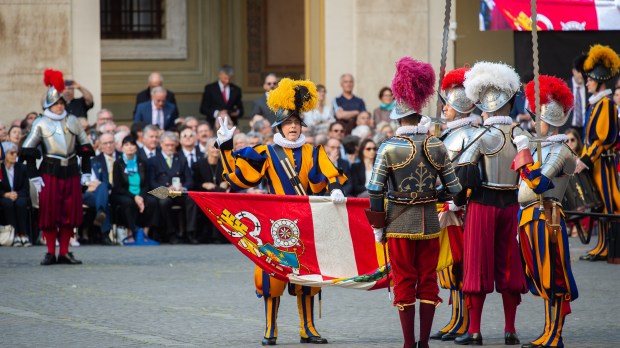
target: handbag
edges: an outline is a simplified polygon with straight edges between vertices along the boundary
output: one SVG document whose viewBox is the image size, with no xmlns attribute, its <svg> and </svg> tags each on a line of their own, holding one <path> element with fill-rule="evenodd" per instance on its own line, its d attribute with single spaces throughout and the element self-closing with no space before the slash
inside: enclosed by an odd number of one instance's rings
<svg viewBox="0 0 620 348">
<path fill-rule="evenodd" d="M 0 226 L 0 245 L 3 246 L 12 246 L 15 236 L 15 230 L 13 226 L 9 225 L 3 225 L 5 226 Z"/>
</svg>

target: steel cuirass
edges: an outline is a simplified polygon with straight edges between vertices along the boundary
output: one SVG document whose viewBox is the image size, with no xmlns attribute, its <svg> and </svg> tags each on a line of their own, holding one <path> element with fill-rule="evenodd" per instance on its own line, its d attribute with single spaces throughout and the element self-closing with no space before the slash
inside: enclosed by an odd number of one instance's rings
<svg viewBox="0 0 620 348">
<path fill-rule="evenodd" d="M 473 127 L 470 125 L 465 125 L 454 129 L 451 129 L 445 136 L 442 140 L 448 152 L 450 160 L 454 160 L 459 153 L 464 149 L 471 139 L 477 128 Z"/>
<path fill-rule="evenodd" d="M 46 116 L 42 116 L 36 119 L 28 136 L 23 143 L 22 148 L 35 148 L 39 143 L 43 146 L 45 156 L 60 159 L 68 159 L 76 155 L 76 141 L 80 144 L 86 144 L 90 143 L 77 118 L 73 115 L 69 115 L 61 120 L 54 120 Z"/>
<path fill-rule="evenodd" d="M 553 143 L 550 145 L 542 147 L 542 157 L 541 174 L 553 182 L 554 188 L 547 190 L 542 194 L 545 199 L 552 199 L 561 203 L 564 197 L 565 192 L 569 182 L 570 176 L 574 173 L 576 166 L 575 156 L 566 144 L 560 143 Z M 518 201 L 521 206 L 525 207 L 538 201 L 538 196 L 526 183 L 522 181 L 519 188 Z M 535 160 L 537 157 L 536 151 L 532 151 L 532 156 Z"/>
</svg>

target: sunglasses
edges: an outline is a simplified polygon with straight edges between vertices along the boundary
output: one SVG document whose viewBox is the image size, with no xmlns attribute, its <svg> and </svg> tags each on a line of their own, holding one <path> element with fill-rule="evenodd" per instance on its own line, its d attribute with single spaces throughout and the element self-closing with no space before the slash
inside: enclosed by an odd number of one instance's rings
<svg viewBox="0 0 620 348">
<path fill-rule="evenodd" d="M 568 138 L 568 140 L 566 141 L 571 142 L 576 142 L 576 138 Z"/>
<path fill-rule="evenodd" d="M 377 151 L 377 148 L 375 147 L 368 147 L 370 148 L 366 148 L 363 150 L 372 151 Z"/>
</svg>

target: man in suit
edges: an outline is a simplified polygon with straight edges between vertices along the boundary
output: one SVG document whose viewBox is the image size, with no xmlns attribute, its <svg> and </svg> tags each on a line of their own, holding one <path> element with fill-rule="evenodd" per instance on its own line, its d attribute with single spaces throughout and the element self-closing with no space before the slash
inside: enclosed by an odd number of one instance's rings
<svg viewBox="0 0 620 348">
<path fill-rule="evenodd" d="M 204 157 L 204 153 L 200 151 L 197 146 L 196 137 L 196 133 L 190 128 L 183 128 L 180 133 L 180 146 L 181 150 L 180 154 L 184 155 L 188 164 L 191 170 L 193 164 L 203 159 Z"/>
<path fill-rule="evenodd" d="M 134 115 L 134 122 L 145 122 L 157 125 L 162 129 L 166 130 L 170 130 L 174 128 L 174 121 L 178 116 L 178 112 L 175 105 L 166 101 L 167 90 L 162 87 L 156 87 L 151 90 L 151 101 L 147 101 L 140 104 L 136 107 L 136 111 Z"/>
<path fill-rule="evenodd" d="M 585 79 L 582 72 L 582 68 L 583 62 L 580 60 L 581 56 L 573 61 L 572 73 L 571 77 L 567 82 L 569 87 L 573 93 L 574 101 L 573 109 L 568 120 L 560 129 L 560 133 L 564 133 L 564 131 L 570 127 L 575 128 L 583 139 L 583 133 L 586 117 L 586 112 L 588 103 L 588 99 L 590 96 L 585 85 Z"/>
<path fill-rule="evenodd" d="M 192 189 L 193 185 L 193 180 L 191 172 L 186 160 L 185 156 L 175 153 L 175 151 L 179 143 L 177 135 L 169 131 L 165 131 L 160 137 L 161 151 L 149 159 L 147 167 L 148 187 L 149 191 L 161 186 L 176 190 L 187 189 Z M 172 244 L 177 244 L 178 240 L 177 229 L 174 223 L 171 207 L 175 205 L 185 206 L 185 197 L 177 197 L 173 198 L 157 199 L 153 197 L 156 201 L 155 204 L 159 206 L 160 228 L 159 232 L 168 235 L 168 241 Z M 195 221 L 194 217 L 186 216 L 188 232 L 190 229 L 190 225 L 194 225 L 195 231 Z M 180 181 L 180 186 L 173 187 L 173 178 L 178 178 Z"/>
<path fill-rule="evenodd" d="M 137 153 L 138 157 L 146 163 L 150 158 L 155 156 L 159 151 L 159 140 L 160 130 L 158 126 L 150 124 L 145 126 L 142 132 L 142 144 L 143 146 L 139 148 Z"/>
<path fill-rule="evenodd" d="M 261 95 L 261 96 L 254 100 L 253 104 L 252 115 L 261 115 L 268 120 L 271 125 L 275 120 L 275 114 L 267 105 L 267 96 L 269 92 L 277 87 L 278 82 L 277 77 L 274 73 L 269 73 L 265 78 L 263 86 L 265 93 Z"/>
<path fill-rule="evenodd" d="M 242 93 L 240 88 L 230 82 L 234 74 L 234 70 L 230 65 L 225 65 L 220 68 L 218 75 L 218 81 L 212 83 L 205 86 L 200 108 L 200 113 L 206 116 L 206 121 L 214 128 L 215 118 L 229 116 L 236 126 L 238 119 L 243 116 L 243 112 Z"/>
<path fill-rule="evenodd" d="M 113 245 L 108 235 L 112 227 L 109 206 L 109 196 L 112 185 L 112 179 L 110 174 L 113 172 L 113 167 L 114 161 L 122 154 L 115 150 L 114 139 L 114 135 L 107 133 L 103 133 L 100 137 L 100 153 L 92 159 L 91 164 L 92 170 L 91 181 L 87 183 L 87 189 L 83 194 L 83 204 L 97 211 L 93 224 L 99 226 L 101 231 L 101 242 L 105 245 Z"/>
<path fill-rule="evenodd" d="M 328 138 L 324 146 L 326 152 L 330 161 L 334 164 L 336 168 L 343 172 L 349 178 L 351 174 L 351 167 L 348 161 L 340 157 L 341 141 L 337 138 Z M 349 179 L 342 187 L 345 196 L 351 196 L 353 189 L 353 187 Z"/>
<path fill-rule="evenodd" d="M 153 72 L 149 75 L 148 82 L 148 87 L 144 90 L 138 93 L 136 97 L 136 101 L 133 112 L 135 114 L 138 105 L 144 102 L 151 100 L 151 90 L 156 87 L 160 87 L 163 86 L 163 76 L 158 72 Z M 178 117 L 178 106 L 176 101 L 175 94 L 171 91 L 167 89 L 166 101 L 171 103 L 177 106 L 177 113 L 175 117 Z"/>
</svg>

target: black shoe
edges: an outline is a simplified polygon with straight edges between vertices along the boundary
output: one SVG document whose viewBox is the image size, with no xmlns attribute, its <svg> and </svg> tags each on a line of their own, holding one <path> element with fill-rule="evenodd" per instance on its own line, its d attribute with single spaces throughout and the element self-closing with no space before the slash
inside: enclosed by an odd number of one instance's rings
<svg viewBox="0 0 620 348">
<path fill-rule="evenodd" d="M 520 341 L 516 333 L 510 332 L 505 332 L 505 345 L 516 345 L 520 344 Z"/>
<path fill-rule="evenodd" d="M 605 261 L 607 260 L 607 256 L 595 255 L 593 255 L 590 259 L 590 261 Z"/>
<path fill-rule="evenodd" d="M 326 344 L 328 343 L 327 339 L 323 338 L 319 336 L 311 336 L 307 338 L 305 338 L 301 337 L 300 342 L 301 343 L 321 344 Z"/>
<path fill-rule="evenodd" d="M 95 217 L 93 223 L 94 225 L 99 227 L 103 225 L 106 219 L 106 215 L 105 212 L 101 211 L 99 211 Z"/>
<path fill-rule="evenodd" d="M 438 331 L 430 336 L 429 338 L 435 340 L 441 340 L 441 338 L 447 333 L 440 331 Z"/>
<path fill-rule="evenodd" d="M 524 344 L 520 347 L 523 348 L 536 348 L 543 347 L 537 344 L 535 344 L 531 342 L 529 343 Z"/>
<path fill-rule="evenodd" d="M 68 254 L 62 256 L 58 256 L 57 261 L 58 264 L 66 264 L 77 265 L 82 264 L 82 261 L 75 259 L 72 253 L 70 252 L 66 253 Z"/>
<path fill-rule="evenodd" d="M 272 337 L 270 338 L 263 338 L 261 343 L 263 346 L 268 345 L 276 345 L 276 341 L 277 339 L 276 337 Z"/>
<path fill-rule="evenodd" d="M 467 333 L 463 335 L 458 337 L 454 340 L 454 343 L 458 345 L 483 345 L 483 339 L 480 333 L 476 333 L 472 334 Z"/>
<path fill-rule="evenodd" d="M 581 256 L 580 255 L 579 260 L 589 261 L 595 256 L 591 254 L 586 254 Z"/>
<path fill-rule="evenodd" d="M 104 232 L 103 234 L 102 232 L 101 243 L 102 245 L 109 246 L 115 245 L 113 241 L 110 239 L 109 234 L 109 233 Z"/>
<path fill-rule="evenodd" d="M 452 341 L 456 339 L 459 335 L 455 333 L 446 333 L 441 337 L 441 341 Z"/>
<path fill-rule="evenodd" d="M 56 264 L 57 262 L 56 256 L 52 254 L 48 253 L 46 253 L 43 260 L 40 263 L 40 265 L 46 265 L 44 266 Z"/>
</svg>

